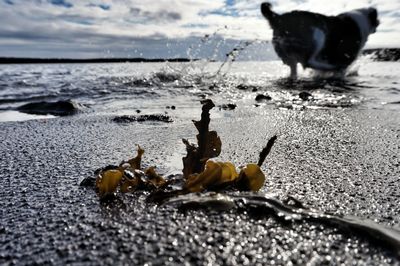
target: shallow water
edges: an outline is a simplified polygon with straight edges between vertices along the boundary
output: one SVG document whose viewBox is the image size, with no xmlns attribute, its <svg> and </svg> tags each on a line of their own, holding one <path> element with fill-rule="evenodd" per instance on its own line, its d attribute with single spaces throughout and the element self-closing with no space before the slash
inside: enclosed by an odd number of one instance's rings
<svg viewBox="0 0 400 266">
<path fill-rule="evenodd" d="M 289 73 L 288 68 L 278 61 L 258 62 L 240 62 L 228 63 L 199 61 L 187 63 L 139 63 L 93 64 L 5 65 L 0 66 L 0 121 L 6 121 L 37 118 L 35 116 L 19 114 L 11 117 L 10 112 L 20 105 L 30 102 L 67 100 L 71 99 L 86 106 L 82 111 L 89 114 L 134 114 L 139 110 L 144 113 L 157 113 L 170 112 L 178 119 L 185 119 L 198 114 L 199 98 L 208 97 L 221 104 L 233 103 L 239 107 L 266 107 L 291 109 L 340 108 L 369 108 L 400 110 L 400 62 L 374 62 L 364 56 L 349 71 L 350 75 L 342 80 L 317 78 L 309 71 L 300 72 L 300 78 L 295 83 L 285 78 Z M 261 94 L 265 97 L 257 102 L 256 97 Z M 177 111 L 170 110 L 171 105 L 177 107 Z"/>
</svg>

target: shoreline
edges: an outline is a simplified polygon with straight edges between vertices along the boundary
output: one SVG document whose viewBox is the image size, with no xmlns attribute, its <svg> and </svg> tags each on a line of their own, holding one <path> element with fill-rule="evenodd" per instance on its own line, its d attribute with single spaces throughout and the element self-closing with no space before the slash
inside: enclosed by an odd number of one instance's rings
<svg viewBox="0 0 400 266">
<path fill-rule="evenodd" d="M 273 259 L 276 264 L 296 263 L 301 264 L 311 261 L 318 263 L 351 263 L 356 259 L 359 263 L 394 264 L 399 262 L 391 252 L 357 235 L 351 235 L 313 223 L 296 223 L 289 226 L 270 218 L 255 219 L 244 213 L 201 211 L 177 212 L 174 208 L 150 206 L 144 202 L 145 195 L 139 192 L 122 196 L 117 204 L 101 204 L 93 190 L 80 187 L 79 183 L 97 168 L 116 163 L 133 155 L 136 143 L 145 149 L 144 163 L 157 166 L 161 174 L 178 169 L 176 164 L 171 165 L 171 158 L 179 158 L 185 150 L 181 137 L 194 141 L 195 129 L 190 120 L 171 123 L 130 123 L 119 125 L 112 122 L 109 116 L 88 115 L 82 114 L 73 117 L 0 123 L 0 131 L 5 140 L 0 143 L 0 183 L 3 188 L 0 240 L 4 244 L 0 248 L 0 263 L 50 263 L 54 264 L 81 263 L 106 264 L 125 263 L 142 264 L 148 262 L 171 265 L 179 263 L 204 264 L 208 263 L 229 265 L 249 263 L 269 264 Z M 295 110 L 266 109 L 262 112 L 239 107 L 239 111 L 212 110 L 210 129 L 218 132 L 222 141 L 221 161 L 231 161 L 237 165 L 253 161 L 269 136 L 278 134 L 278 139 L 263 168 L 268 179 L 261 193 L 273 193 L 280 199 L 290 194 L 307 206 L 337 215 L 346 214 L 373 220 L 390 227 L 400 225 L 400 190 L 397 185 L 399 173 L 399 120 L 394 111 L 383 110 L 339 109 L 299 111 Z"/>
<path fill-rule="evenodd" d="M 79 63 L 84 64 L 91 63 L 89 64 L 104 63 L 151 63 L 174 62 L 186 62 L 195 61 L 198 59 L 178 58 L 156 58 L 152 59 L 148 58 L 89 58 L 85 59 L 67 58 L 29 58 L 7 57 L 0 57 L 0 65 L 5 64 L 74 64 Z"/>
<path fill-rule="evenodd" d="M 0 57 L 0 65 L 9 64 L 68 64 L 105 63 L 149 63 L 172 62 L 186 62 L 197 61 L 200 59 L 180 58 L 85 58 L 81 59 L 77 58 L 34 58 L 4 57 Z M 400 61 L 400 48 L 368 48 L 361 51 L 361 55 L 373 55 L 375 61 L 394 61 Z"/>
</svg>

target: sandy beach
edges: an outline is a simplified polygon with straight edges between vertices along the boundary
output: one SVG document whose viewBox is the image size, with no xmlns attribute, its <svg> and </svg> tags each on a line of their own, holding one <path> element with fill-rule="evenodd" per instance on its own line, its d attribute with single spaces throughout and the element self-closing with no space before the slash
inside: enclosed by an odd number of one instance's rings
<svg viewBox="0 0 400 266">
<path fill-rule="evenodd" d="M 344 264 L 395 265 L 399 263 L 395 253 L 363 236 L 314 223 L 304 222 L 285 224 L 265 215 L 255 217 L 245 212 L 196 211 L 180 212 L 169 206 L 160 207 L 145 203 L 146 193 L 140 192 L 121 196 L 119 202 L 114 204 L 101 204 L 94 190 L 78 186 L 82 179 L 93 174 L 94 169 L 118 163 L 134 154 L 136 143 L 145 149 L 144 163 L 155 165 L 162 174 L 179 171 L 184 148 L 180 138 L 194 139 L 195 129 L 190 120 L 180 120 L 172 123 L 152 122 L 116 124 L 109 116 L 80 114 L 73 117 L 0 123 L 0 182 L 1 186 L 0 263 L 24 265 L 33 264 L 123 264 L 174 265 L 178 264 L 213 265 L 237 265 Z M 397 111 L 359 109 L 295 110 L 247 108 L 239 106 L 233 111 L 213 109 L 211 113 L 211 129 L 218 131 L 222 141 L 221 161 L 229 160 L 238 165 L 257 160 L 259 150 L 273 134 L 278 134 L 278 139 L 263 167 L 268 179 L 260 194 L 272 193 L 280 200 L 290 195 L 300 200 L 305 206 L 337 215 L 351 215 L 370 220 L 389 227 L 398 227 L 400 222 L 400 191 L 398 186 L 400 170 L 400 140 L 399 117 Z"/>
<path fill-rule="evenodd" d="M 387 0 L 323 1 L 306 0 L 266 1 L 223 0 L 217 1 L 181 0 L 174 1 L 68 0 L 0 0 L 0 266 L 50 265 L 237 266 L 400 265 L 400 1 Z"/>
</svg>

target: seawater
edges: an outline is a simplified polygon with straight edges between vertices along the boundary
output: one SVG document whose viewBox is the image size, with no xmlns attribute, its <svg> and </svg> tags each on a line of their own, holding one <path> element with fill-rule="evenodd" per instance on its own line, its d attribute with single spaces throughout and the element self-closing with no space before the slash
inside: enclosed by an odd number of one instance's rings
<svg viewBox="0 0 400 266">
<path fill-rule="evenodd" d="M 218 104 L 225 104 L 229 103 L 244 107 L 273 108 L 281 108 L 298 110 L 328 108 L 364 108 L 400 110 L 400 62 L 375 62 L 366 57 L 362 57 L 349 70 L 349 75 L 342 79 L 328 79 L 315 76 L 311 71 L 302 71 L 297 81 L 288 80 L 289 69 L 279 61 L 252 62 L 222 62 L 196 61 L 185 63 L 121 63 L 99 64 L 38 64 L 0 65 L 0 121 L 20 120 L 42 118 L 38 116 L 17 114 L 14 108 L 30 102 L 66 100 L 70 99 L 85 106 L 83 113 L 95 115 L 147 113 L 162 113 L 169 107 L 174 106 L 186 111 L 174 113 L 182 119 L 198 113 L 199 99 L 211 98 Z M 268 96 L 259 102 L 255 100 L 258 95 Z M 302 92 L 308 97 L 300 97 Z"/>
</svg>

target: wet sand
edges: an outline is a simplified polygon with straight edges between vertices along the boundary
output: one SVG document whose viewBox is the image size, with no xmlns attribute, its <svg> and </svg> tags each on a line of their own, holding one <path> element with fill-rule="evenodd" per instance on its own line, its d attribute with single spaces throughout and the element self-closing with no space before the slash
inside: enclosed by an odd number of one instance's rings
<svg viewBox="0 0 400 266">
<path fill-rule="evenodd" d="M 190 120 L 177 120 L 173 123 L 151 122 L 118 124 L 112 121 L 112 117 L 81 114 L 73 117 L 0 123 L 0 196 L 0 264 L 65 264 L 69 263 L 90 264 L 174 265 L 178 264 L 215 265 L 283 265 L 311 263 L 315 265 L 328 264 L 399 264 L 399 258 L 383 246 L 359 235 L 311 222 L 284 224 L 265 214 L 260 216 L 245 212 L 191 211 L 183 214 L 172 207 L 158 207 L 145 203 L 146 193 L 124 194 L 116 204 L 101 204 L 94 190 L 79 186 L 80 181 L 98 168 L 134 156 L 136 143 L 145 149 L 144 164 L 156 165 L 161 173 L 169 173 L 179 170 L 180 160 L 185 148 L 180 138 L 188 138 L 194 142 L 195 129 Z M 345 109 L 311 110 L 299 111 L 238 106 L 234 111 L 213 109 L 211 119 L 211 129 L 217 130 L 223 142 L 220 160 L 229 160 L 239 165 L 258 160 L 258 153 L 270 137 L 277 133 L 278 139 L 263 167 L 268 179 L 261 193 L 272 193 L 281 199 L 289 195 L 296 197 L 306 206 L 339 215 L 344 214 L 370 219 L 389 227 L 400 227 L 400 190 L 399 186 L 400 166 L 400 118 L 397 111 Z"/>
</svg>

